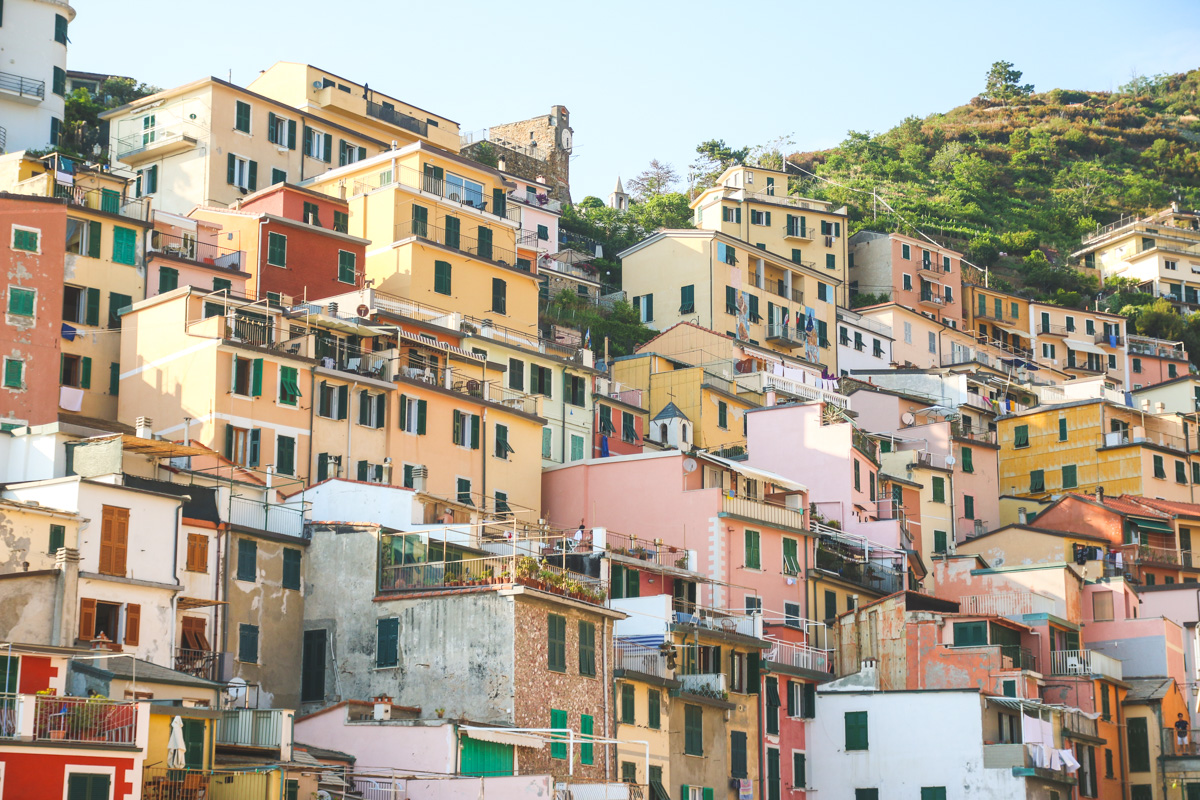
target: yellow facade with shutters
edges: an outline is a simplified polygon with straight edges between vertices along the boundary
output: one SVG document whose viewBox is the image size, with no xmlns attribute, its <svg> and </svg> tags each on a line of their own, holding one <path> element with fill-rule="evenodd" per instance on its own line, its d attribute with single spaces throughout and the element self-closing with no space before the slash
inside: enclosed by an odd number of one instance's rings
<svg viewBox="0 0 1200 800">
<path fill-rule="evenodd" d="M 58 169 L 53 156 L 43 160 L 20 152 L 0 157 L 0 191 L 65 199 L 67 206 L 67 226 L 62 278 L 64 285 L 63 317 L 64 334 L 61 338 L 60 381 L 60 410 L 108 420 L 117 418 L 121 317 L 119 312 L 145 296 L 144 233 L 149 227 L 150 202 L 133 197 L 133 184 L 115 175 L 74 166 L 69 178 Z M 64 250 L 64 242 L 40 241 L 41 253 Z"/>
<path fill-rule="evenodd" d="M 729 235 L 712 231 L 668 230 L 657 233 L 619 254 L 622 260 L 622 287 L 648 326 L 662 332 L 679 322 L 690 322 L 796 358 L 837 374 L 836 349 L 832 339 L 836 318 L 836 297 L 842 282 L 836 276 L 798 264 Z"/>
<path fill-rule="evenodd" d="M 1042 498 L 1068 491 L 1091 493 L 1102 486 L 1106 495 L 1134 494 L 1192 503 L 1192 486 L 1200 460 L 1189 454 L 1184 435 L 1184 422 L 1172 415 L 1153 416 L 1103 400 L 1044 407 L 1018 415 L 1000 418 L 997 422 L 999 442 L 999 488 L 1003 495 Z M 1188 437 L 1196 436 L 1195 426 L 1189 426 Z"/>
<path fill-rule="evenodd" d="M 517 329 L 535 329 L 537 321 L 538 288 L 535 266 L 517 256 L 520 210 L 507 202 L 508 186 L 499 172 L 449 153 L 418 143 L 331 171 L 306 184 L 311 189 L 349 200 L 349 233 L 373 241 L 373 247 L 366 252 L 365 276 L 378 290 Z"/>
<path fill-rule="evenodd" d="M 988 337 L 989 341 L 998 342 L 1016 349 L 1029 350 L 1031 338 L 1030 300 L 1014 295 L 975 285 L 963 285 L 963 307 L 966 329 Z"/>
</svg>

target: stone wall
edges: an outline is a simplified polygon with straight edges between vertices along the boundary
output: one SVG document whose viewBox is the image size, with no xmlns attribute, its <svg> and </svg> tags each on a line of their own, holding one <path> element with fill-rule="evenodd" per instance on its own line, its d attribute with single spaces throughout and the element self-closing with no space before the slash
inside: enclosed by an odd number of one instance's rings
<svg viewBox="0 0 1200 800">
<path fill-rule="evenodd" d="M 570 132 L 568 111 L 560 106 L 553 106 L 550 113 L 520 121 L 490 126 L 488 148 L 493 155 L 504 162 L 503 171 L 533 182 L 542 177 L 551 197 L 566 203 L 571 202 L 569 169 L 570 151 L 559 144 L 558 137 L 563 128 Z M 483 141 L 471 143 L 460 151 L 460 155 L 479 161 Z M 552 119 L 561 120 L 560 125 L 551 124 Z M 510 142 L 512 147 L 505 146 L 500 142 Z"/>
</svg>

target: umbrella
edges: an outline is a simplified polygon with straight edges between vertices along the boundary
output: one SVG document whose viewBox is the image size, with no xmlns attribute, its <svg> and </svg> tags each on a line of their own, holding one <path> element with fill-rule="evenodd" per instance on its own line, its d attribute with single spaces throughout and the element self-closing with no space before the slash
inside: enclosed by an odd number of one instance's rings
<svg viewBox="0 0 1200 800">
<path fill-rule="evenodd" d="M 175 716 L 171 723 L 171 732 L 168 746 L 167 767 L 173 769 L 181 769 L 186 768 L 186 746 L 183 734 L 183 721 L 179 716 Z"/>
<path fill-rule="evenodd" d="M 582 253 L 572 249 L 568 248 L 550 256 L 552 259 L 568 264 L 573 264 L 591 261 L 594 257 Z"/>
</svg>

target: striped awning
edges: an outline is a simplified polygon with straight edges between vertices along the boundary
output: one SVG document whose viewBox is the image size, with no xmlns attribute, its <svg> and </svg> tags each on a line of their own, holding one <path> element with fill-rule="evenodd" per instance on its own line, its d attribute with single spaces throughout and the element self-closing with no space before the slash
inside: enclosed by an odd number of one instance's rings
<svg viewBox="0 0 1200 800">
<path fill-rule="evenodd" d="M 535 735 L 519 733 L 506 730 L 462 727 L 461 731 L 470 738 L 497 744 L 536 749 L 543 749 L 544 741 L 542 737 Z"/>
</svg>

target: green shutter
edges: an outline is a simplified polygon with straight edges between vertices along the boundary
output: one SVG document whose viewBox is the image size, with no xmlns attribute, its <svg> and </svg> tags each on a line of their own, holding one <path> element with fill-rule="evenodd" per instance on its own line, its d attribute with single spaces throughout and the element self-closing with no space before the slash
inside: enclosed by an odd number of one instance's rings
<svg viewBox="0 0 1200 800">
<path fill-rule="evenodd" d="M 261 396 L 262 392 L 263 358 L 255 358 L 252 363 L 252 377 L 251 396 L 256 397 Z"/>
<path fill-rule="evenodd" d="M 377 620 L 377 643 L 376 666 L 380 668 L 393 667 L 398 665 L 398 636 L 399 620 L 396 616 Z"/>
<path fill-rule="evenodd" d="M 1029 444 L 1029 432 L 1028 425 L 1019 425 L 1014 427 L 1014 448 L 1027 447 Z"/>
<path fill-rule="evenodd" d="M 636 697 L 635 688 L 632 684 L 624 683 L 621 688 L 621 716 L 620 720 L 623 724 L 636 725 Z"/>
<path fill-rule="evenodd" d="M 1045 490 L 1044 475 L 1043 470 L 1032 470 L 1030 474 L 1030 492 L 1041 492 Z"/>
<path fill-rule="evenodd" d="M 238 540 L 238 552 L 236 576 L 237 580 L 253 582 L 257 576 L 256 562 L 257 556 L 257 546 L 255 541 L 243 538 Z"/>
<path fill-rule="evenodd" d="M 969 520 L 974 520 L 975 516 L 974 511 L 974 498 L 970 495 L 964 495 L 963 501 L 964 513 L 964 517 Z"/>
<path fill-rule="evenodd" d="M 269 111 L 268 114 L 268 127 L 267 131 L 268 141 L 275 144 L 283 144 L 277 140 L 278 138 L 276 134 L 277 121 L 277 117 L 274 113 Z"/>
<path fill-rule="evenodd" d="M 324 152 L 323 154 L 325 163 L 331 163 L 332 157 L 332 135 L 327 133 L 323 135 Z"/>
<path fill-rule="evenodd" d="M 178 278 L 179 274 L 178 269 L 164 266 L 159 266 L 159 294 L 170 291 L 178 288 Z"/>
<path fill-rule="evenodd" d="M 86 288 L 86 301 L 85 324 L 91 326 L 98 326 L 100 314 L 100 293 L 99 289 L 93 288 Z"/>
<path fill-rule="evenodd" d="M 844 720 L 845 724 L 845 751 L 859 751 L 869 749 L 868 728 L 868 717 L 866 711 L 858 712 L 845 712 Z"/>
<path fill-rule="evenodd" d="M 953 624 L 953 643 L 955 647 L 987 646 L 988 642 L 987 637 L 987 622 L 982 621 L 962 622 Z"/>
<path fill-rule="evenodd" d="M 88 221 L 88 239 L 87 256 L 91 258 L 100 258 L 101 254 L 102 236 L 102 223 L 98 221 Z"/>
<path fill-rule="evenodd" d="M 962 470 L 966 473 L 973 473 L 973 452 L 971 448 L 964 446 L 961 453 L 962 459 Z"/>
<path fill-rule="evenodd" d="M 295 438 L 286 436 L 277 436 L 277 468 L 279 472 L 285 475 L 293 475 L 295 470 Z"/>
<path fill-rule="evenodd" d="M 236 156 L 232 153 L 227 153 L 227 183 L 234 186 L 236 179 Z"/>
<path fill-rule="evenodd" d="M 697 705 L 685 705 L 684 734 L 685 734 L 684 753 L 690 755 L 703 755 L 703 713 L 701 707 Z"/>
<path fill-rule="evenodd" d="M 1149 772 L 1151 767 L 1147 721 L 1145 717 L 1127 717 L 1126 724 L 1130 772 Z"/>
<path fill-rule="evenodd" d="M 560 732 L 568 728 L 567 711 L 558 709 L 551 709 L 550 716 L 550 728 L 559 731 L 552 733 L 551 758 L 558 759 L 566 759 L 567 755 L 566 733 Z"/>
<path fill-rule="evenodd" d="M 422 399 L 417 402 L 417 435 L 424 435 L 426 432 L 427 401 Z"/>
<path fill-rule="evenodd" d="M 116 397 L 119 393 L 119 384 L 120 366 L 118 362 L 110 362 L 110 373 L 109 394 Z"/>
<path fill-rule="evenodd" d="M 945 481 L 943 477 L 932 477 L 932 502 L 945 503 Z"/>
<path fill-rule="evenodd" d="M 90 384 L 92 359 L 86 356 L 81 358 L 80 363 L 80 388 L 86 389 L 90 389 Z"/>
<path fill-rule="evenodd" d="M 282 586 L 286 589 L 299 590 L 301 586 L 301 571 L 302 559 L 301 550 L 294 548 L 283 548 L 283 563 Z"/>
<path fill-rule="evenodd" d="M 289 120 L 287 124 L 288 128 L 287 135 L 287 147 L 291 150 L 296 150 L 296 122 L 293 120 Z"/>
<path fill-rule="evenodd" d="M 247 663 L 258 663 L 259 630 L 258 626 L 247 624 L 239 624 L 239 641 L 238 660 Z"/>
<path fill-rule="evenodd" d="M 449 247 L 456 249 L 460 248 L 461 238 L 461 221 L 455 216 L 448 215 L 444 218 L 445 238 L 444 244 Z"/>
<path fill-rule="evenodd" d="M 1066 441 L 1068 437 L 1067 428 L 1067 422 L 1066 418 L 1060 418 L 1058 422 L 1059 437 L 1059 441 Z"/>
<path fill-rule="evenodd" d="M 434 292 L 446 295 L 452 295 L 452 285 L 451 280 L 452 272 L 452 268 L 450 263 L 442 261 L 435 261 Z"/>
<path fill-rule="evenodd" d="M 492 240 L 493 242 L 491 229 L 485 226 L 478 226 L 477 230 L 478 234 L 477 250 L 477 254 L 480 258 L 489 259 L 493 258 Z"/>
<path fill-rule="evenodd" d="M 548 614 L 548 668 L 553 671 L 566 672 L 566 618 L 556 614 Z"/>
<path fill-rule="evenodd" d="M 647 692 L 648 707 L 648 727 L 652 729 L 661 729 L 661 693 L 657 690 L 652 689 Z"/>
<path fill-rule="evenodd" d="M 1077 469 L 1076 465 L 1065 465 L 1062 469 L 1062 489 L 1076 488 L 1078 486 L 1077 477 Z M 1182 467 L 1182 461 L 1179 466 Z"/>
<path fill-rule="evenodd" d="M 247 189 L 252 192 L 256 190 L 257 180 L 257 162 L 252 160 L 248 162 L 248 184 Z"/>
<path fill-rule="evenodd" d="M 123 264 L 136 265 L 136 245 L 137 233 L 132 229 L 116 226 L 113 230 L 113 240 L 112 261 Z"/>
<path fill-rule="evenodd" d="M 480 415 L 470 415 L 471 425 L 471 449 L 480 449 Z"/>
<path fill-rule="evenodd" d="M 259 466 L 260 460 L 261 428 L 254 428 L 249 431 L 248 442 L 248 454 L 246 466 L 255 467 Z"/>
<path fill-rule="evenodd" d="M 595 623 L 579 621 L 579 675 L 595 676 L 596 670 Z"/>
<path fill-rule="evenodd" d="M 594 746 L 589 741 L 593 734 L 594 726 L 593 718 L 591 715 L 581 714 L 580 721 L 580 731 L 583 742 L 580 746 L 580 760 L 582 764 L 589 765 L 594 764 Z"/>
<path fill-rule="evenodd" d="M 249 133 L 251 122 L 251 108 L 248 103 L 241 101 L 236 101 L 235 114 L 235 129 L 242 132 Z"/>
<path fill-rule="evenodd" d="M 936 530 L 934 532 L 934 553 L 945 553 L 947 550 L 946 531 Z"/>
</svg>

